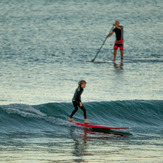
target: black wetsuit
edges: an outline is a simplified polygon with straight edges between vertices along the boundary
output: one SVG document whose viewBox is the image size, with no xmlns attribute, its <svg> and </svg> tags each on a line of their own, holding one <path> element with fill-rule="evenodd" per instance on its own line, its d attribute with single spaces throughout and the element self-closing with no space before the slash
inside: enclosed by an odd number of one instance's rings
<svg viewBox="0 0 163 163">
<path fill-rule="evenodd" d="M 119 47 L 121 51 L 122 49 L 123 51 L 123 26 L 118 26 L 122 28 L 120 29 L 117 28 L 117 27 L 112 30 L 114 31 L 116 35 L 116 39 L 115 43 L 114 48 L 116 51 Z"/>
<path fill-rule="evenodd" d="M 118 41 L 119 40 L 123 40 L 123 26 L 118 26 L 122 28 L 121 29 L 115 28 L 113 30 L 116 34 L 116 40 Z"/>
<path fill-rule="evenodd" d="M 73 105 L 75 109 L 73 111 L 70 116 L 71 119 L 76 112 L 77 112 L 79 106 L 80 107 L 84 113 L 84 117 L 86 120 L 86 110 L 83 105 L 81 106 L 80 106 L 81 98 L 81 94 L 82 94 L 84 89 L 82 87 L 78 87 L 75 92 L 72 100 Z"/>
</svg>

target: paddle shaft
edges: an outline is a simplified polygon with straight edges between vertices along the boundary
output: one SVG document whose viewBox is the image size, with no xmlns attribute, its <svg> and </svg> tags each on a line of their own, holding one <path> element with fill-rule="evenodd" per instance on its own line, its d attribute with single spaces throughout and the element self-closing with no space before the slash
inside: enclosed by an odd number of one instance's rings
<svg viewBox="0 0 163 163">
<path fill-rule="evenodd" d="M 107 37 L 106 37 L 101 46 L 96 55 L 92 61 L 93 63 L 94 61 L 98 55 L 101 50 L 107 39 Z"/>
<path fill-rule="evenodd" d="M 107 37 L 106 37 L 101 46 L 96 55 L 92 61 L 93 63 L 101 50 L 107 39 Z M 109 33 L 109 35 L 112 31 L 113 27 L 112 27 Z"/>
</svg>

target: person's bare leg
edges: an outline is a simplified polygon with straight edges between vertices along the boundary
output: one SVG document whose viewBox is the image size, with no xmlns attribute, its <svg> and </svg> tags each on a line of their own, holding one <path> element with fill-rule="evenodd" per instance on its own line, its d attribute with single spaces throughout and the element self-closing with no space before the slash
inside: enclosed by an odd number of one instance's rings
<svg viewBox="0 0 163 163">
<path fill-rule="evenodd" d="M 116 56 L 117 50 L 114 49 L 114 58 L 115 59 L 111 60 L 115 62 L 116 60 Z"/>
<path fill-rule="evenodd" d="M 121 62 L 123 62 L 123 50 L 120 50 L 121 56 Z"/>
</svg>

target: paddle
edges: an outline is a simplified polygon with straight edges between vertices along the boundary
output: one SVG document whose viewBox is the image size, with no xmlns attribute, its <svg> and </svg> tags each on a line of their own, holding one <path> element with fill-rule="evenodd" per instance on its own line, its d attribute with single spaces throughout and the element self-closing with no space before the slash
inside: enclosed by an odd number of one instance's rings
<svg viewBox="0 0 163 163">
<path fill-rule="evenodd" d="M 95 57 L 94 56 L 94 60 L 93 58 L 92 61 L 93 63 L 101 50 L 107 39 L 107 37 L 106 37 L 98 51 Z M 110 31 L 109 34 L 111 33 L 114 27 L 115 26 L 113 26 Z"/>
</svg>

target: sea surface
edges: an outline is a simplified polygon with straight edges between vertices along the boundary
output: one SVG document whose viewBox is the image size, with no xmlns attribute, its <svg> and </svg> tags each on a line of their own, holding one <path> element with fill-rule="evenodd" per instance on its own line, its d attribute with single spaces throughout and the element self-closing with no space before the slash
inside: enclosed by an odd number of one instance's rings
<svg viewBox="0 0 163 163">
<path fill-rule="evenodd" d="M 140 162 L 163 163 L 163 38 L 163 32 L 162 28 L 163 24 L 163 4 L 162 0 L 143 0 L 139 1 L 125 0 L 10 0 L 0 0 L 0 163 L 88 163 L 129 162 L 138 163 Z M 123 127 L 129 126 L 132 128 L 125 130 L 101 130 L 78 127 L 67 121 L 67 120 L 73 109 L 71 101 L 78 82 L 83 79 L 88 83 L 82 95 L 82 100 L 87 112 L 88 120 L 94 124 L 110 126 Z M 113 25 L 115 20 L 119 20 L 124 29 L 124 60 L 121 64 L 119 50 L 117 53 L 117 61 L 113 63 L 113 47 L 115 39 L 115 35 L 107 39 L 100 52 L 94 62 L 92 61 Z M 77 113 L 73 117 L 75 121 L 83 122 L 83 112 L 79 109 Z"/>
</svg>

